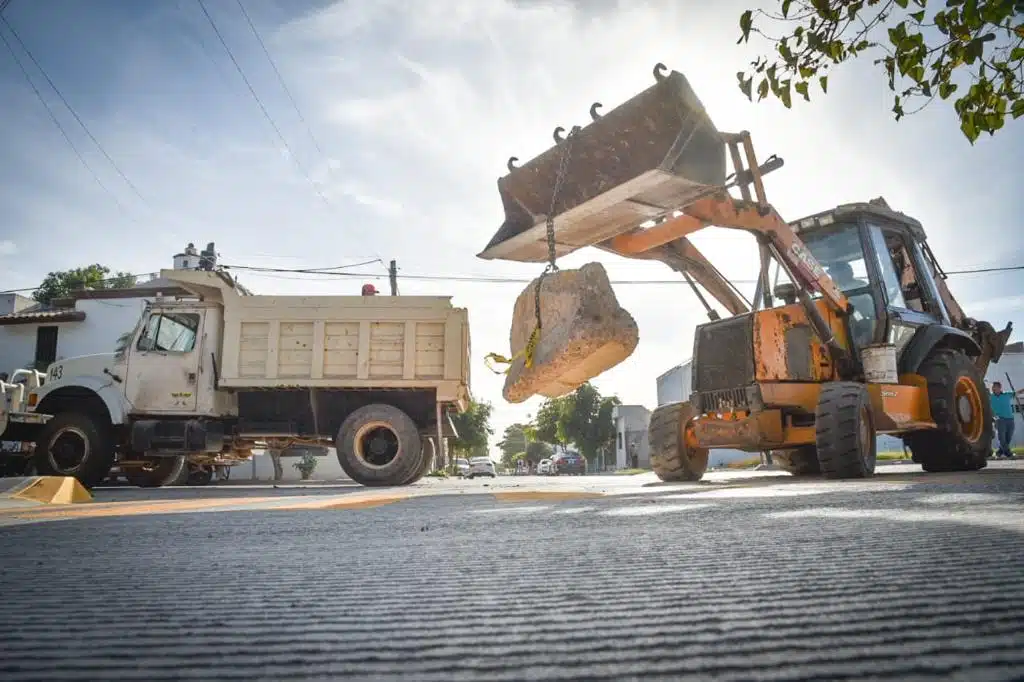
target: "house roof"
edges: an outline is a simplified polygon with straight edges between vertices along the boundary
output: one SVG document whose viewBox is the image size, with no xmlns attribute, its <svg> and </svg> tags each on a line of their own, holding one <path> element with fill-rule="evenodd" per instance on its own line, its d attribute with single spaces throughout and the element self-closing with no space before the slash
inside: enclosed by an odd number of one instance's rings
<svg viewBox="0 0 1024 682">
<path fill-rule="evenodd" d="M 83 321 L 86 317 L 86 312 L 68 308 L 44 308 L 40 305 L 31 308 L 5 315 L 0 315 L 0 326 L 5 326 L 29 324 L 38 324 Z"/>
</svg>

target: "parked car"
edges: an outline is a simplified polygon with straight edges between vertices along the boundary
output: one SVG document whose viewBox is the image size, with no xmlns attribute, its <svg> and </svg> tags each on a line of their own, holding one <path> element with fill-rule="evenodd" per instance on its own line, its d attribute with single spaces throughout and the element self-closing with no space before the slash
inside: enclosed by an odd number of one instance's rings
<svg viewBox="0 0 1024 682">
<path fill-rule="evenodd" d="M 549 475 L 553 474 L 553 461 L 550 459 L 542 459 L 538 464 L 535 472 L 539 475 Z"/>
<path fill-rule="evenodd" d="M 587 471 L 587 463 L 585 458 L 578 454 L 573 453 L 556 455 L 552 460 L 553 473 L 556 475 L 568 474 L 569 475 L 584 475 Z"/>
<path fill-rule="evenodd" d="M 471 479 L 478 476 L 487 476 L 492 478 L 496 478 L 496 471 L 494 463 L 489 457 L 474 457 L 469 462 L 469 469 L 467 477 Z"/>
<path fill-rule="evenodd" d="M 457 458 L 456 461 L 457 476 L 463 477 L 468 475 L 470 470 L 470 464 L 468 460 L 464 458 Z"/>
</svg>

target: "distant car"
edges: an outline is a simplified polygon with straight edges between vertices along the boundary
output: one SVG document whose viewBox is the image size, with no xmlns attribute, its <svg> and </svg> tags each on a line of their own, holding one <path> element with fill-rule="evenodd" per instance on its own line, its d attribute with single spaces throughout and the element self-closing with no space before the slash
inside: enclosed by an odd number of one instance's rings
<svg viewBox="0 0 1024 682">
<path fill-rule="evenodd" d="M 467 477 L 471 479 L 478 476 L 487 476 L 492 478 L 496 478 L 496 471 L 494 463 L 489 457 L 474 457 L 469 462 L 469 469 Z"/>
<path fill-rule="evenodd" d="M 553 461 L 550 459 L 542 459 L 538 464 L 536 470 L 537 475 L 550 475 L 554 473 L 553 468 Z"/>
<path fill-rule="evenodd" d="M 552 461 L 553 473 L 556 475 L 568 474 L 569 475 L 582 475 L 586 474 L 587 468 L 587 463 L 585 458 L 577 454 L 562 454 L 554 457 Z"/>
<path fill-rule="evenodd" d="M 464 458 L 456 458 L 456 464 L 457 472 L 460 477 L 469 475 L 470 470 L 470 464 L 468 460 Z"/>
</svg>

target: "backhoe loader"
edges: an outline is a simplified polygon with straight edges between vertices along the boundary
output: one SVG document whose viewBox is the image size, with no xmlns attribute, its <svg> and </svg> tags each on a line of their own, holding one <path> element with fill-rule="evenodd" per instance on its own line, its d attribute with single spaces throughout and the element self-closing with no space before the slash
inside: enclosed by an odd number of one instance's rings
<svg viewBox="0 0 1024 682">
<path fill-rule="evenodd" d="M 542 262 L 590 246 L 628 258 L 659 261 L 681 274 L 705 307 L 710 320 L 695 329 L 691 399 L 659 406 L 652 414 L 649 431 L 652 467 L 663 481 L 697 481 L 705 474 L 709 448 L 775 453 L 775 461 L 792 474 L 841 479 L 870 477 L 876 464 L 876 433 L 901 437 L 925 472 L 983 469 L 991 452 L 992 420 L 984 376 L 990 362 L 998 362 L 1011 332 L 967 317 L 951 293 L 919 221 L 890 208 L 883 198 L 841 205 L 789 223 L 767 202 L 763 177 L 784 165 L 776 156 L 759 165 L 749 133 L 718 132 L 684 75 L 658 64 L 652 86 L 602 116 L 600 102 L 591 107 L 592 123 L 566 131 L 556 128 L 554 145 L 524 165 L 508 160 L 509 173 L 497 181 L 506 219 L 479 258 Z M 751 302 L 699 252 L 687 237 L 708 225 L 745 231 L 756 239 L 761 265 Z M 713 297 L 730 316 L 723 317 L 704 295 Z"/>
</svg>

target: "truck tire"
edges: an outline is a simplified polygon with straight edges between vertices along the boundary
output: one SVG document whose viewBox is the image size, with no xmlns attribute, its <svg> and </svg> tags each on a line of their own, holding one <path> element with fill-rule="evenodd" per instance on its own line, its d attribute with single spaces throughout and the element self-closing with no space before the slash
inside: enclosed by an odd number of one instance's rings
<svg viewBox="0 0 1024 682">
<path fill-rule="evenodd" d="M 907 434 L 904 441 L 911 450 L 913 461 L 921 465 L 925 472 L 975 471 L 986 467 L 988 457 L 991 453 L 994 434 L 991 406 L 984 379 L 974 363 L 964 353 L 948 349 L 936 349 L 924 362 L 917 372 L 927 380 L 930 409 L 937 428 Z"/>
<path fill-rule="evenodd" d="M 175 483 L 182 474 L 183 470 L 187 468 L 187 460 L 185 456 L 173 456 L 169 457 L 156 457 L 148 458 L 150 463 L 143 467 L 126 469 L 124 474 L 129 484 L 144 488 L 157 488 Z"/>
<path fill-rule="evenodd" d="M 115 454 L 111 427 L 90 415 L 72 412 L 64 412 L 56 415 L 43 427 L 37 439 L 33 461 L 39 475 L 64 476 L 74 476 L 84 487 L 93 487 L 102 483 L 109 475 L 115 461 Z"/>
<path fill-rule="evenodd" d="M 865 385 L 854 382 L 828 382 L 821 385 L 815 419 L 817 455 L 821 473 L 825 479 L 843 479 L 868 478 L 874 474 L 877 456 L 877 442 L 869 394 Z"/>
<path fill-rule="evenodd" d="M 802 446 L 797 448 L 771 451 L 772 461 L 778 464 L 780 468 L 794 476 L 810 476 L 819 475 L 821 471 L 815 446 Z"/>
<path fill-rule="evenodd" d="M 405 486 L 423 465 L 421 436 L 416 424 L 403 410 L 387 404 L 378 403 L 364 406 L 351 413 L 341 425 L 335 444 L 340 466 L 351 479 L 365 486 Z"/>
<path fill-rule="evenodd" d="M 431 471 L 435 456 L 434 441 L 428 437 L 423 437 L 421 440 L 421 463 L 414 473 L 406 483 L 406 485 L 414 483 L 421 479 Z"/>
<path fill-rule="evenodd" d="M 699 481 L 707 470 L 709 450 L 705 448 L 689 449 L 684 440 L 685 425 L 694 415 L 693 406 L 688 402 L 677 402 L 663 405 L 656 408 L 651 416 L 648 433 L 652 468 L 660 480 L 668 482 L 688 481 L 693 482 Z"/>
<path fill-rule="evenodd" d="M 186 476 L 186 484 L 192 486 L 204 486 L 209 484 L 213 478 L 213 472 L 212 468 L 208 468 L 187 466 L 188 472 Z"/>
</svg>

